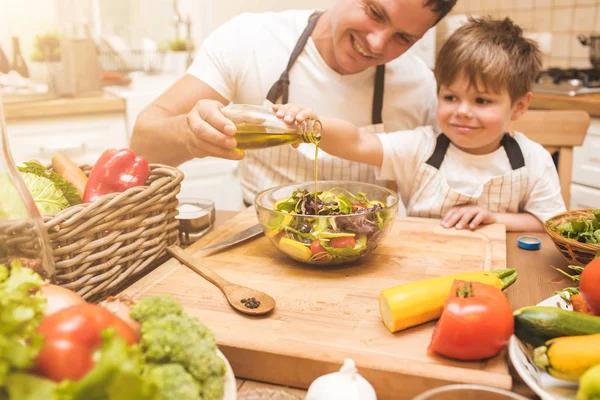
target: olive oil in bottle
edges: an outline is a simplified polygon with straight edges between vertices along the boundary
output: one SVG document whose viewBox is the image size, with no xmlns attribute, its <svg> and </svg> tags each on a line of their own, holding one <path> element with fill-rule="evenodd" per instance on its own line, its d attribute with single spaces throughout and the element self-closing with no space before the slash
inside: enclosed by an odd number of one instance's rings
<svg viewBox="0 0 600 400">
<path fill-rule="evenodd" d="M 238 149 L 261 149 L 278 146 L 305 143 L 315 144 L 314 175 L 314 187 L 315 205 L 317 201 L 317 185 L 318 153 L 321 136 L 321 121 L 313 119 L 307 119 L 301 124 L 288 124 L 276 116 L 274 112 L 268 108 L 254 105 L 240 104 L 230 104 L 222 109 L 223 114 L 236 125 L 236 132 L 235 137 Z"/>
<path fill-rule="evenodd" d="M 320 141 L 321 133 L 321 123 L 317 120 L 309 119 L 300 124 L 288 124 L 276 116 L 272 110 L 261 106 L 242 104 L 232 104 L 222 109 L 223 114 L 236 124 L 236 133 L 235 138 L 240 149 L 261 149 L 278 146 L 298 143 L 312 143 L 318 145 Z"/>
</svg>

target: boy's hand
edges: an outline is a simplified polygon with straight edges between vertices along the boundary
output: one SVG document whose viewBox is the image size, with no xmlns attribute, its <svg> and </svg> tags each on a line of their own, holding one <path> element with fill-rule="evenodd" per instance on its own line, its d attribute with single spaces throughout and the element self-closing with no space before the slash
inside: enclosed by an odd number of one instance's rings
<svg viewBox="0 0 600 400">
<path fill-rule="evenodd" d="M 496 222 L 496 218 L 494 213 L 481 207 L 474 205 L 455 206 L 445 214 L 442 220 L 441 225 L 445 228 L 450 228 L 454 227 L 457 229 L 461 229 L 466 228 L 473 229 L 477 228 L 480 224 L 490 224 Z"/>
<path fill-rule="evenodd" d="M 316 115 L 311 109 L 295 104 L 288 104 L 283 105 L 279 104 L 274 104 L 272 107 L 277 117 L 281 118 L 285 122 L 289 124 L 296 123 L 300 124 L 309 118 L 318 119 Z"/>
</svg>

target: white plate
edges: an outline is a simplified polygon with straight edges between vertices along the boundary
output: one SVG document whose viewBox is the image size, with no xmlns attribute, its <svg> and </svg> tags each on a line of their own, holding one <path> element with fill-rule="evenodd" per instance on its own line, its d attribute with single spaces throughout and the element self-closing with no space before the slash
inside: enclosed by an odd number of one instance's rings
<svg viewBox="0 0 600 400">
<path fill-rule="evenodd" d="M 526 384 L 543 400 L 575 400 L 578 387 L 577 383 L 569 382 L 557 379 L 536 367 L 533 361 L 533 348 L 524 344 L 514 335 L 510 338 L 509 349 L 509 356 L 516 371 Z M 572 306 L 568 304 L 557 294 L 537 304 L 539 306 L 554 307 L 572 311 Z"/>
<path fill-rule="evenodd" d="M 224 360 L 226 365 L 227 369 L 226 373 L 224 377 L 225 381 L 224 394 L 223 400 L 237 400 L 237 386 L 235 377 L 231 366 L 226 358 L 221 351 L 217 349 L 217 355 Z"/>
</svg>

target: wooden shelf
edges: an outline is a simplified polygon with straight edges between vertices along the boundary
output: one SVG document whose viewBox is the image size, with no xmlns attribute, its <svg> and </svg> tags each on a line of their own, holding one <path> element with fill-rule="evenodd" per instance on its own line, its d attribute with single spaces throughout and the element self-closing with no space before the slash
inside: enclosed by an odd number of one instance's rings
<svg viewBox="0 0 600 400">
<path fill-rule="evenodd" d="M 98 92 L 93 95 L 71 98 L 60 98 L 47 94 L 43 96 L 37 95 L 29 99 L 23 95 L 19 95 L 18 98 L 13 96 L 2 96 L 4 104 L 5 117 L 7 121 L 23 119 L 66 116 L 97 114 L 110 113 L 125 113 L 125 100 L 116 96 L 102 92 Z"/>
</svg>

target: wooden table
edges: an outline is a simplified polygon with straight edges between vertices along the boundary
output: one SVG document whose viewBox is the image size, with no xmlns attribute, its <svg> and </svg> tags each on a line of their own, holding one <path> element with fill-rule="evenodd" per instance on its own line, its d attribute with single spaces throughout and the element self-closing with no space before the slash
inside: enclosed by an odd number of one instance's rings
<svg viewBox="0 0 600 400">
<path fill-rule="evenodd" d="M 513 309 L 535 304 L 553 295 L 554 292 L 573 285 L 569 279 L 552 268 L 552 266 L 568 271 L 566 261 L 555 247 L 551 239 L 544 233 L 539 232 L 533 233 L 515 233 L 507 232 L 507 267 L 516 269 L 519 275 L 517 282 L 506 291 Z M 248 380 L 238 379 L 238 393 L 242 399 L 245 392 L 257 389 L 278 391 L 283 390 L 296 396 L 300 399 L 304 398 L 307 391 Z M 541 250 L 535 251 L 529 251 L 520 249 L 517 244 L 517 238 L 522 235 L 530 235 L 539 236 L 542 240 Z M 513 391 L 530 398 L 537 399 L 536 395 L 525 385 L 511 366 L 511 373 L 513 377 Z M 217 211 L 215 227 L 221 225 L 238 213 L 232 211 Z"/>
</svg>

